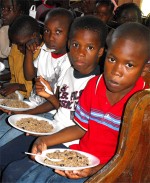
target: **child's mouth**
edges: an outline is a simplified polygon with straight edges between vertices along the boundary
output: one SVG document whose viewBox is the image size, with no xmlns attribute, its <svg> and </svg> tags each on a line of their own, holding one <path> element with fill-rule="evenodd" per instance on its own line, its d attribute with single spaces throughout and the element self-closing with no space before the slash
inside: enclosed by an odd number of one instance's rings
<svg viewBox="0 0 150 183">
<path fill-rule="evenodd" d="M 115 81 L 111 80 L 108 81 L 108 82 L 111 87 L 118 87 L 119 85 L 120 84 Z"/>
</svg>

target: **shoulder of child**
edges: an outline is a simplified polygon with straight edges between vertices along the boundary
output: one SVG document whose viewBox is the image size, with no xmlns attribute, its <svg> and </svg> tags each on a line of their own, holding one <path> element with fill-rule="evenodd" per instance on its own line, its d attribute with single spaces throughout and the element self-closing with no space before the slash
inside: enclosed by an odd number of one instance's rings
<svg viewBox="0 0 150 183">
<path fill-rule="evenodd" d="M 89 80 L 87 84 L 89 88 L 91 88 L 95 90 L 95 88 L 98 84 L 103 75 L 99 75 L 95 76 Z"/>
</svg>

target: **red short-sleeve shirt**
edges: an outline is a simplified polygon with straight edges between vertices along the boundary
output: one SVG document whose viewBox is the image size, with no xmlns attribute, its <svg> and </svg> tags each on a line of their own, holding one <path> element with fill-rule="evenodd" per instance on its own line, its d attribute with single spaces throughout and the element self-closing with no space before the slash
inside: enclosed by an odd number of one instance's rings
<svg viewBox="0 0 150 183">
<path fill-rule="evenodd" d="M 115 105 L 111 105 L 108 100 L 106 94 L 106 87 L 104 81 L 103 75 L 100 76 L 96 76 L 89 81 L 80 98 L 75 114 L 74 121 L 85 130 L 87 131 L 85 135 L 80 139 L 80 143 L 78 144 L 71 145 L 70 148 L 79 150 L 87 152 L 92 154 L 96 156 L 100 159 L 101 164 L 105 163 L 112 158 L 115 153 L 117 147 L 118 139 L 119 132 L 121 123 L 121 118 L 123 113 L 124 107 L 128 99 L 136 92 L 145 88 L 145 84 L 142 78 L 137 81 L 133 89 L 117 103 Z"/>
</svg>

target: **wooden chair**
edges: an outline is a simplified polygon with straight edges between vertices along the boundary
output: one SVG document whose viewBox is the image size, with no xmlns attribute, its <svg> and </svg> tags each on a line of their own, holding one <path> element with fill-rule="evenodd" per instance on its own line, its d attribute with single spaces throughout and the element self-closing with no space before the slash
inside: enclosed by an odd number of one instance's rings
<svg viewBox="0 0 150 183">
<path fill-rule="evenodd" d="M 110 183 L 114 182 L 119 183 L 123 182 L 126 183 L 146 183 L 150 182 L 150 125 L 150 89 L 148 90 L 140 91 L 133 95 L 128 102 L 125 109 L 121 131 L 119 139 L 119 143 L 117 151 L 114 157 L 100 170 L 86 181 L 86 183 L 100 183 L 98 182 Z"/>
</svg>

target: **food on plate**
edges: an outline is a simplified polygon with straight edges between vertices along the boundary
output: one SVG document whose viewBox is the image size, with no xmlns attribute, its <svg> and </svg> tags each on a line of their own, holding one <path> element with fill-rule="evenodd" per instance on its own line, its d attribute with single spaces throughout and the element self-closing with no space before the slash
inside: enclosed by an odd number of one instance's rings
<svg viewBox="0 0 150 183">
<path fill-rule="evenodd" d="M 48 158 L 57 159 L 62 159 L 59 161 L 53 161 L 49 160 L 46 158 L 45 157 L 44 163 L 45 163 L 49 165 L 54 165 L 64 167 L 62 166 L 67 167 L 82 167 L 87 166 L 89 165 L 89 161 L 88 157 L 87 157 L 84 155 L 78 152 L 74 151 L 64 150 L 63 152 L 59 150 L 57 150 L 51 153 L 47 153 L 46 155 Z"/>
<path fill-rule="evenodd" d="M 0 101 L 0 105 L 9 107 L 14 108 L 29 108 L 30 106 L 26 103 L 22 101 L 16 100 L 18 101 L 16 101 L 9 99 L 2 99 L 4 100 Z"/>
<path fill-rule="evenodd" d="M 0 93 L 0 99 L 8 99 L 19 100 L 18 94 L 14 93 L 12 93 L 6 96 L 2 96 Z"/>
<path fill-rule="evenodd" d="M 16 126 L 22 129 L 33 132 L 40 133 L 47 133 L 52 131 L 54 127 L 45 120 L 39 120 L 34 118 L 28 117 L 30 118 L 22 118 L 16 122 Z"/>
</svg>

